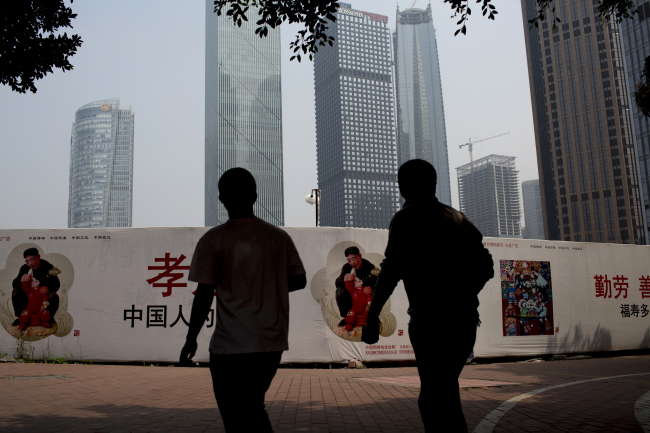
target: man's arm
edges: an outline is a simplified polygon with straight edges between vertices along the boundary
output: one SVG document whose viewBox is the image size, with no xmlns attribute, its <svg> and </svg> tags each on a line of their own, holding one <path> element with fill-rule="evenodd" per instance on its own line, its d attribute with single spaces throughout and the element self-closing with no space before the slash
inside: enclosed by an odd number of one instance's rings
<svg viewBox="0 0 650 433">
<path fill-rule="evenodd" d="M 472 262 L 472 274 L 470 278 L 471 283 L 476 295 L 482 290 L 487 281 L 494 277 L 494 263 L 491 255 L 488 249 L 483 246 L 482 239 L 482 235 L 478 229 L 465 217 L 463 230 L 468 234 L 468 243 L 474 251 Z"/>
<path fill-rule="evenodd" d="M 23 267 L 27 267 L 24 265 L 20 268 L 18 276 L 14 279 L 12 283 L 12 287 L 17 290 L 21 290 L 22 288 L 22 282 L 21 280 L 22 276 L 27 274 L 27 271 L 23 271 Z"/>
<path fill-rule="evenodd" d="M 345 283 L 344 281 L 345 275 L 349 273 L 351 271 L 346 270 L 346 266 L 349 266 L 347 265 L 343 265 L 339 276 L 335 281 L 335 287 L 345 289 Z"/>
<path fill-rule="evenodd" d="M 181 351 L 180 358 L 180 364 L 184 366 L 190 365 L 197 349 L 197 337 L 205 322 L 214 298 L 214 293 L 217 285 L 199 284 L 195 296 L 192 307 L 190 322 L 185 344 Z"/>
<path fill-rule="evenodd" d="M 60 286 L 60 282 L 59 277 L 55 275 L 50 278 L 49 278 L 47 283 L 48 283 L 47 287 L 49 291 L 49 293 L 55 293 L 59 290 Z"/>
<path fill-rule="evenodd" d="M 402 279 L 401 272 L 401 266 L 399 259 L 403 253 L 403 249 L 400 244 L 405 240 L 401 238 L 401 229 L 394 219 L 390 223 L 388 241 L 385 253 L 385 258 L 380 265 L 381 270 L 376 283 L 372 301 L 368 312 L 367 323 L 362 332 L 362 340 L 367 344 L 373 344 L 377 342 L 379 337 L 379 315 L 384 305 L 392 294 L 398 282 Z"/>
<path fill-rule="evenodd" d="M 293 241 L 289 235 L 285 233 L 287 237 L 286 247 L 287 261 L 288 287 L 288 291 L 291 292 L 302 289 L 306 286 L 306 273 L 302 261 Z"/>
<path fill-rule="evenodd" d="M 58 277 L 59 276 L 53 275 L 55 276 L 49 276 L 44 283 L 45 284 L 44 288 L 48 289 L 45 291 L 41 289 L 41 294 L 50 293 L 48 294 L 53 294 L 57 292 L 59 290 L 60 286 L 60 281 Z"/>
<path fill-rule="evenodd" d="M 301 274 L 299 275 L 289 275 L 288 278 L 289 292 L 297 291 L 306 287 L 306 283 L 307 283 L 305 274 Z"/>
</svg>

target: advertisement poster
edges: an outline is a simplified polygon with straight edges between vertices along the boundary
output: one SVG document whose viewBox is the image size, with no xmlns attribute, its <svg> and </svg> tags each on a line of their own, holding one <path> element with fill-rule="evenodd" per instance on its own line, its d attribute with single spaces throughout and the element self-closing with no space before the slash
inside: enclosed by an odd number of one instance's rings
<svg viewBox="0 0 650 433">
<path fill-rule="evenodd" d="M 361 245 L 348 241 L 336 244 L 329 252 L 327 258 L 327 266 L 317 272 L 311 282 L 311 290 L 315 301 L 320 305 L 323 318 L 332 332 L 344 340 L 360 342 L 362 327 L 366 324 L 367 312 L 372 301 L 375 283 L 380 270 L 378 266 L 384 258 L 382 254 L 374 253 L 367 254 Z M 380 337 L 389 337 L 396 331 L 397 321 L 395 316 L 391 312 L 391 304 L 389 298 L 380 314 Z"/>
<path fill-rule="evenodd" d="M 500 260 L 500 269 L 503 315 L 503 336 L 554 335 L 553 322 L 553 298 L 550 263 L 542 261 L 516 260 Z"/>
<path fill-rule="evenodd" d="M 186 280 L 195 246 L 208 227 L 186 228 L 71 229 L 0 230 L 0 352 L 12 355 L 21 354 L 39 359 L 51 357 L 102 362 L 177 362 L 187 334 L 196 284 Z M 480 325 L 474 350 L 477 357 L 519 356 L 623 350 L 648 348 L 650 344 L 650 246 L 486 238 L 482 241 L 494 259 L 495 275 L 479 294 Z M 366 362 L 410 360 L 415 359 L 408 335 L 408 299 L 400 281 L 381 313 L 379 342 L 370 346 L 361 341 L 361 331 L 374 295 L 374 287 L 388 237 L 386 230 L 335 228 L 286 228 L 295 243 L 307 273 L 307 288 L 290 294 L 289 350 L 283 353 L 282 363 L 339 363 L 355 358 Z M 219 317 L 214 302 L 199 335 L 196 361 L 207 362 L 209 342 Z M 426 290 L 458 292 L 453 305 L 442 306 L 458 311 L 458 321 L 463 320 L 464 306 L 462 275 L 457 287 L 438 287 L 434 277 Z M 454 322 L 447 327 L 432 330 L 431 349 L 444 356 L 446 348 L 437 346 L 436 334 L 455 331 Z"/>
</svg>

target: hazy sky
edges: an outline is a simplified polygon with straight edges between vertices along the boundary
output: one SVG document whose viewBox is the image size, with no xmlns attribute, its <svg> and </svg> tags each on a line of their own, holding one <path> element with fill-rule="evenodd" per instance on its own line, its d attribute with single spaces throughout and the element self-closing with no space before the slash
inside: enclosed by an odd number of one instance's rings
<svg viewBox="0 0 650 433">
<path fill-rule="evenodd" d="M 66 228 L 69 187 L 70 132 L 76 110 L 87 103 L 106 98 L 119 97 L 123 106 L 131 104 L 135 113 L 135 140 L 133 226 L 204 226 L 204 88 L 205 2 L 200 0 L 184 2 L 165 0 L 150 2 L 86 0 L 72 3 L 72 10 L 78 14 L 72 31 L 82 36 L 83 45 L 71 60 L 75 70 L 63 73 L 59 70 L 36 82 L 38 93 L 18 94 L 0 85 L 0 228 Z M 480 5 L 471 4 L 473 14 L 468 24 L 468 35 L 454 37 L 455 23 L 448 5 L 439 0 L 432 4 L 439 52 L 452 186 L 453 206 L 458 207 L 456 167 L 470 162 L 467 148 L 459 149 L 471 136 L 473 140 L 506 132 L 511 134 L 475 145 L 474 159 L 493 154 L 515 156 L 520 182 L 538 177 L 524 38 L 524 27 L 520 1 L 495 1 L 499 14 L 494 22 L 480 16 Z M 290 62 L 289 45 L 298 27 L 282 25 L 282 74 L 285 196 L 285 225 L 290 226 L 309 226 L 314 224 L 314 208 L 304 202 L 304 196 L 317 186 L 315 136 L 313 67 L 309 61 Z M 387 0 L 349 1 L 354 9 L 387 15 L 391 29 L 395 28 L 396 2 Z M 415 7 L 426 8 L 427 0 L 418 0 Z M 399 5 L 403 10 L 413 2 L 409 1 Z"/>
</svg>

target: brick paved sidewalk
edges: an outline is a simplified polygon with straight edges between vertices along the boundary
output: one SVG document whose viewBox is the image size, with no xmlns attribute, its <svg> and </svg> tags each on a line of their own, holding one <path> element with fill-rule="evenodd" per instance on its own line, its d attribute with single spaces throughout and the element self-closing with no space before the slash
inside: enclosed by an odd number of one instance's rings
<svg viewBox="0 0 650 433">
<path fill-rule="evenodd" d="M 89 365 L 0 364 L 0 431 L 13 432 L 223 432 L 223 426 L 212 394 L 209 370 L 205 368 L 184 368 Z M 592 432 L 644 432 L 635 415 L 635 403 L 650 387 L 650 356 L 629 357 L 536 363 L 512 363 L 468 366 L 464 369 L 461 395 L 470 430 L 502 432 Z M 417 405 L 417 373 L 415 368 L 374 368 L 359 370 L 338 369 L 334 370 L 280 369 L 267 394 L 267 408 L 276 432 L 310 431 L 317 432 L 423 432 Z M 550 389 L 513 404 L 503 402 L 529 392 L 578 381 L 584 382 Z"/>
</svg>

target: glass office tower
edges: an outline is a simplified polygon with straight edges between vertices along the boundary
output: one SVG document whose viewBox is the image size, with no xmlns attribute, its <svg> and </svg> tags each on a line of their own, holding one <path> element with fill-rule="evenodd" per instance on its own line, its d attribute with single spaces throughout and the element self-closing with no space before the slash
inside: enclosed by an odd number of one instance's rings
<svg viewBox="0 0 650 433">
<path fill-rule="evenodd" d="M 77 110 L 72 128 L 71 140 L 69 196 L 68 227 L 73 228 L 132 227 L 133 166 L 134 136 L 134 114 L 131 107 L 121 109 L 119 98 L 93 102 L 84 106 Z"/>
<path fill-rule="evenodd" d="M 256 11 L 251 11 L 253 17 L 239 27 L 233 25 L 232 20 L 217 16 L 213 11 L 213 1 L 206 0 L 205 125 L 205 224 L 210 227 L 222 224 L 229 218 L 226 209 L 219 201 L 218 180 L 225 171 L 234 167 L 242 167 L 251 172 L 257 183 L 258 199 L 254 207 L 255 215 L 271 224 L 284 226 L 282 127 L 280 48 L 280 30 L 270 30 L 267 37 L 261 38 L 255 34 Z"/>
<path fill-rule="evenodd" d="M 322 192 L 321 211 L 321 226 L 358 227 L 387 229 L 392 217 L 399 207 L 399 197 L 396 181 L 397 159 L 395 143 L 390 31 L 387 25 L 388 17 L 368 12 L 353 10 L 348 3 L 340 3 L 336 22 L 330 23 L 328 31 L 335 37 L 334 47 L 322 47 L 314 57 L 318 183 Z"/>
<path fill-rule="evenodd" d="M 435 30 L 433 26 L 431 4 L 425 10 L 413 8 L 401 12 L 397 9 L 397 23 L 394 35 L 396 96 L 397 104 L 397 132 L 398 166 L 407 161 L 416 158 L 428 161 L 435 167 L 438 175 L 437 187 L 435 191 L 437 199 L 446 204 L 451 205 L 451 193 L 448 155 L 441 81 Z"/>
<path fill-rule="evenodd" d="M 525 226 L 526 232 L 524 236 L 525 239 L 537 239 L 544 240 L 544 235 L 543 218 L 542 214 L 540 188 L 538 179 L 522 182 L 522 195 L 524 208 Z"/>
<path fill-rule="evenodd" d="M 531 27 L 528 21 L 537 15 L 538 6 L 535 0 L 523 0 L 521 4 L 524 30 L 544 221 L 546 239 L 553 240 L 641 244 L 646 242 L 639 183 L 621 41 L 618 24 L 600 21 L 597 0 L 557 1 L 556 10 L 561 21 L 555 29 L 549 20 L 540 23 L 539 28 Z"/>
<path fill-rule="evenodd" d="M 622 21 L 620 25 L 621 30 L 626 68 L 630 106 L 634 128 L 633 132 L 642 194 L 646 242 L 650 244 L 650 238 L 648 234 L 650 230 L 650 119 L 642 114 L 637 107 L 632 94 L 641 80 L 646 57 L 650 54 L 650 1 L 633 0 L 637 7 L 638 13 L 628 19 Z"/>
</svg>

